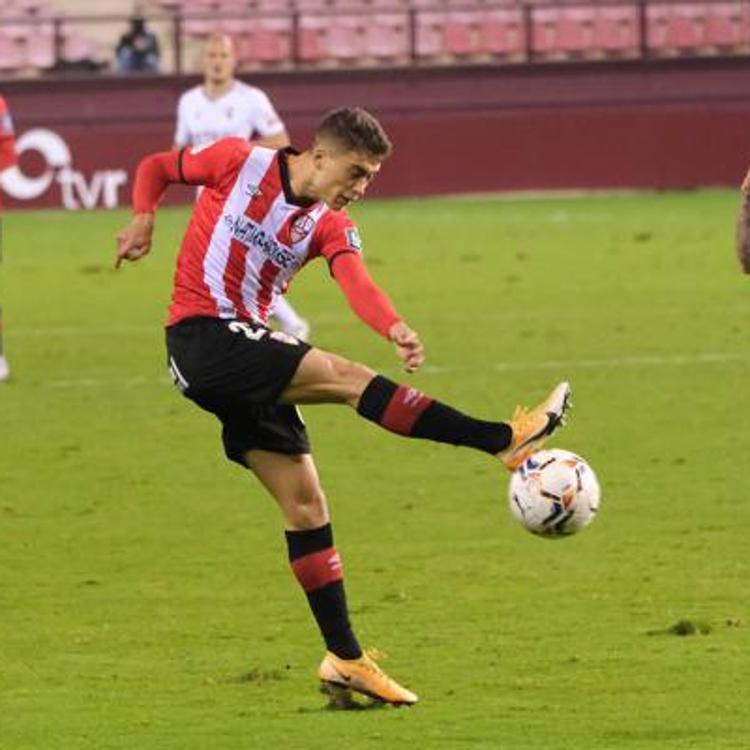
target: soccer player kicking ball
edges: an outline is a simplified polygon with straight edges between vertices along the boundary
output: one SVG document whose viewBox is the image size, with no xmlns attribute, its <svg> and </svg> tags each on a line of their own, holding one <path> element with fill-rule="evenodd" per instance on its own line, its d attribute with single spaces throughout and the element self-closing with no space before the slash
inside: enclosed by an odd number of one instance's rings
<svg viewBox="0 0 750 750">
<path fill-rule="evenodd" d="M 227 138 L 199 151 L 183 150 L 149 155 L 139 164 L 134 185 L 134 215 L 129 226 L 119 234 L 115 266 L 142 258 L 151 248 L 155 208 L 170 182 L 206 186 L 195 207 L 179 253 L 166 332 L 170 370 L 177 389 L 202 408 L 215 414 L 223 425 L 222 437 L 226 457 L 253 471 L 278 504 L 283 517 L 291 567 L 304 591 L 327 648 L 317 673 L 325 688 L 340 701 L 351 697 L 351 690 L 397 706 L 415 704 L 417 696 L 391 679 L 360 646 L 349 622 L 341 561 L 335 549 L 326 500 L 311 453 L 307 433 L 295 405 L 329 403 L 349 405 L 357 414 L 399 435 L 476 448 L 498 458 L 512 471 L 562 423 L 569 399 L 569 384 L 561 382 L 538 407 L 529 411 L 519 407 L 509 422 L 484 421 L 468 416 L 408 386 L 400 385 L 364 366 L 265 327 L 273 299 L 304 265 L 322 256 L 357 316 L 393 344 L 406 372 L 415 372 L 424 362 L 423 344 L 365 270 L 358 231 L 343 209 L 363 196 L 392 149 L 384 130 L 373 116 L 359 108 L 342 108 L 329 113 L 317 127 L 312 145 L 304 152 L 268 149 L 237 138 Z"/>
</svg>

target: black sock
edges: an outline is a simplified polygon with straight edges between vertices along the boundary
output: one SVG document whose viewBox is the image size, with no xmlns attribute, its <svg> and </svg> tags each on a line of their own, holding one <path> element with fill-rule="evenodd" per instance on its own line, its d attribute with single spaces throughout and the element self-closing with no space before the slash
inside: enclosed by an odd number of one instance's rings
<svg viewBox="0 0 750 750">
<path fill-rule="evenodd" d="M 439 442 L 474 448 L 492 454 L 496 454 L 509 447 L 512 437 L 512 430 L 506 422 L 492 422 L 475 419 L 428 397 L 416 389 L 397 384 L 378 374 L 368 385 L 360 398 L 357 410 L 360 415 L 391 431 L 404 436 L 428 439 Z"/>
<path fill-rule="evenodd" d="M 309 604 L 328 649 L 342 659 L 355 659 L 362 655 L 362 651 L 353 633 L 349 620 L 343 581 L 343 572 L 339 556 L 334 546 L 331 525 L 327 524 L 316 529 L 285 532 L 291 566 L 296 577 L 305 591 Z"/>
</svg>

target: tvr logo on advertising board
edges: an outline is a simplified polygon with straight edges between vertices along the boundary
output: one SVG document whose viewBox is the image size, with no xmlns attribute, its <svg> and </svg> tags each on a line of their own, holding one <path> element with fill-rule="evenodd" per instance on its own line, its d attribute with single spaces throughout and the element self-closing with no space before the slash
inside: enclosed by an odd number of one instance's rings
<svg viewBox="0 0 750 750">
<path fill-rule="evenodd" d="M 19 161 L 25 152 L 36 151 L 41 155 L 44 165 L 42 172 L 33 176 L 24 173 L 19 165 L 5 171 L 0 178 L 0 184 L 8 195 L 20 201 L 34 201 L 41 198 L 55 183 L 59 184 L 62 204 L 67 210 L 92 209 L 97 207 L 116 208 L 119 204 L 119 189 L 127 183 L 127 171 L 120 169 L 94 171 L 88 179 L 83 172 L 74 169 L 71 151 L 65 140 L 54 131 L 42 128 L 35 128 L 25 132 L 17 139 L 16 148 Z"/>
</svg>

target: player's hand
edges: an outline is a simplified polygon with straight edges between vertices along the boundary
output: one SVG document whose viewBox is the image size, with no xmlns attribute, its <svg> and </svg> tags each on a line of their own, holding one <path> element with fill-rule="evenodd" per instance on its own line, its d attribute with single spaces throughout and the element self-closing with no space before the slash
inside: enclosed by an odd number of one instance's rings
<svg viewBox="0 0 750 750">
<path fill-rule="evenodd" d="M 135 261 L 146 255 L 150 251 L 154 226 L 154 215 L 149 213 L 135 214 L 130 224 L 116 236 L 117 248 L 115 263 L 115 269 L 119 268 L 124 260 Z"/>
<path fill-rule="evenodd" d="M 404 369 L 410 373 L 415 372 L 423 364 L 425 357 L 424 352 L 424 348 L 417 333 L 410 328 L 404 321 L 398 321 L 392 325 L 389 331 L 389 339 L 395 344 L 396 348 L 397 354 L 404 364 Z"/>
</svg>

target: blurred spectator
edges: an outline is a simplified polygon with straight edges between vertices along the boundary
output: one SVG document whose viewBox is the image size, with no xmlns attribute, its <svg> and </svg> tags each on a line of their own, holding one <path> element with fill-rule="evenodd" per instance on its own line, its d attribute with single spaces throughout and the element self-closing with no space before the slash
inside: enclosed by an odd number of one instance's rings
<svg viewBox="0 0 750 750">
<path fill-rule="evenodd" d="M 160 52 L 158 40 L 155 34 L 147 29 L 145 19 L 140 16 L 136 16 L 131 19 L 131 26 L 129 31 L 121 37 L 116 50 L 118 69 L 122 72 L 158 72 Z"/>
</svg>

